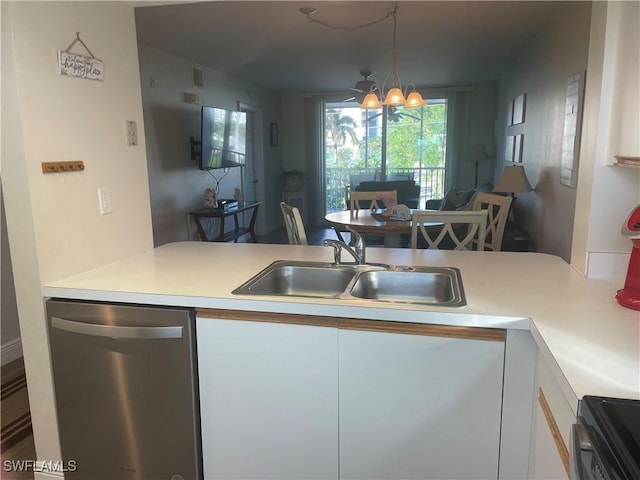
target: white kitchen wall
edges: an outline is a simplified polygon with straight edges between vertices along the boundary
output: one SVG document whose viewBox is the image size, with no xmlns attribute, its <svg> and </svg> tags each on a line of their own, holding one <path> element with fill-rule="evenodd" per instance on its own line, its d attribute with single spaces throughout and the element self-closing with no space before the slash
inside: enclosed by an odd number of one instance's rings
<svg viewBox="0 0 640 480">
<path fill-rule="evenodd" d="M 0 261 L 1 272 L 0 277 L 1 282 L 0 297 L 0 319 L 1 323 L 0 328 L 0 358 L 2 366 L 18 358 L 22 357 L 22 348 L 20 335 L 18 314 L 9 245 L 6 227 L 5 211 L 4 206 L 4 198 L 0 188 L 0 244 L 1 248 Z"/>
<path fill-rule="evenodd" d="M 189 239 L 187 228 L 187 212 L 202 207 L 204 189 L 215 186 L 216 181 L 208 172 L 199 170 L 196 162 L 191 160 L 189 136 L 200 141 L 200 112 L 203 105 L 236 110 L 238 102 L 262 109 L 264 140 L 262 145 L 264 165 L 259 168 L 263 172 L 259 181 L 265 196 L 258 212 L 257 234 L 264 234 L 281 227 L 280 198 L 278 176 L 280 172 L 280 149 L 269 147 L 268 123 L 278 123 L 281 115 L 280 95 L 245 81 L 166 53 L 140 43 L 138 47 L 140 60 L 140 78 L 142 91 L 154 242 L 156 246 L 171 242 Z M 235 188 L 241 188 L 241 168 L 233 167 L 220 183 L 220 198 L 233 198 Z M 194 67 L 203 72 L 204 88 L 194 87 L 192 83 L 192 71 Z M 198 95 L 200 103 L 196 105 L 185 103 L 183 99 L 184 92 Z M 213 170 L 213 175 L 219 179 L 225 175 L 223 170 Z M 193 227 L 190 238 L 195 239 L 195 227 Z M 281 130 L 281 139 L 285 136 Z"/>
<path fill-rule="evenodd" d="M 152 238 L 143 119 L 133 7 L 127 2 L 2 2 L 2 183 L 29 394 L 36 451 L 39 460 L 57 460 L 60 455 L 44 309 L 40 285 L 152 248 Z M 66 49 L 76 36 L 77 31 L 95 56 L 104 61 L 104 82 L 60 76 L 57 72 L 57 51 Z M 43 175 L 40 162 L 82 160 L 86 166 L 84 172 Z M 99 215 L 97 187 L 110 187 L 114 213 Z M 137 121 L 140 145 L 129 148 L 125 141 L 125 120 Z"/>
<path fill-rule="evenodd" d="M 537 251 L 559 256 L 569 261 L 571 254 L 574 212 L 576 203 L 576 190 L 560 184 L 561 154 L 567 81 L 569 76 L 587 70 L 591 2 L 572 2 L 560 6 L 553 17 L 548 20 L 546 27 L 521 49 L 517 59 L 505 74 L 500 85 L 500 98 L 497 128 L 499 166 L 496 170 L 496 181 L 500 177 L 505 156 L 505 135 L 524 134 L 523 163 L 529 181 L 536 192 L 516 194 L 517 198 L 514 206 L 529 233 L 537 245 Z M 526 94 L 525 123 L 507 128 L 507 102 L 522 94 Z"/>
<path fill-rule="evenodd" d="M 623 285 L 632 243 L 619 232 L 630 211 L 640 204 L 640 168 L 627 168 L 610 166 L 616 161 L 614 155 L 640 156 L 640 111 L 638 107 L 640 99 L 640 4 L 636 2 L 595 3 L 593 9 L 589 58 L 590 70 L 587 77 L 587 96 L 585 100 L 585 133 L 581 147 L 586 153 L 581 160 L 584 166 L 580 171 L 578 201 L 576 208 L 576 226 L 571 261 L 576 269 L 590 277 L 599 278 L 618 278 Z"/>
</svg>

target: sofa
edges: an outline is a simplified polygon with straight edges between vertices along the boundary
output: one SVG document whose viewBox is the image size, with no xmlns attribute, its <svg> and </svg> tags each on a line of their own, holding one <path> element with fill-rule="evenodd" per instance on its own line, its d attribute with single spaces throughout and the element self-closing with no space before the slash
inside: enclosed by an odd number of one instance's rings
<svg viewBox="0 0 640 480">
<path fill-rule="evenodd" d="M 414 180 L 393 180 L 391 181 L 364 181 L 359 183 L 354 189 L 356 191 L 391 191 L 395 190 L 397 193 L 398 204 L 403 204 L 410 208 L 418 208 L 418 206 L 420 195 L 420 185 L 416 184 Z M 347 209 L 348 207 L 348 198 L 347 200 Z"/>
<path fill-rule="evenodd" d="M 431 210 L 466 210 L 470 209 L 477 193 L 481 192 L 490 193 L 493 189 L 493 184 L 489 182 L 486 182 L 470 190 L 458 190 L 452 189 L 448 191 L 443 199 L 437 199 L 427 200 L 425 208 Z"/>
</svg>

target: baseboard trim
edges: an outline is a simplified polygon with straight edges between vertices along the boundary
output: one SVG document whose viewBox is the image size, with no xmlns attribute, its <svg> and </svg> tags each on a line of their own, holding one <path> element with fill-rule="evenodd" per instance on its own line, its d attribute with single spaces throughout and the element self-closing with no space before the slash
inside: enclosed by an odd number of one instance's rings
<svg viewBox="0 0 640 480">
<path fill-rule="evenodd" d="M 5 343 L 0 346 L 0 358 L 2 366 L 23 356 L 21 338 L 17 338 Z"/>
</svg>

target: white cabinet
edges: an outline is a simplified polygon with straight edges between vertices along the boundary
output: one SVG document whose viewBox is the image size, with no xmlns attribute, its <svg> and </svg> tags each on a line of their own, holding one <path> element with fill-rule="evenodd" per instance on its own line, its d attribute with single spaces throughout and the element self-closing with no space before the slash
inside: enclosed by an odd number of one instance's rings
<svg viewBox="0 0 640 480">
<path fill-rule="evenodd" d="M 571 426 L 575 423 L 576 419 L 577 404 L 572 406 L 567 400 L 559 381 L 553 374 L 554 368 L 558 368 L 553 364 L 549 364 L 540 353 L 537 365 L 537 406 L 534 416 L 530 461 L 529 478 L 537 480 L 560 480 L 569 478 L 569 451 Z"/>
<path fill-rule="evenodd" d="M 494 479 L 498 478 L 504 353 L 504 332 L 497 330 L 436 326 L 388 322 L 210 310 L 198 314 L 197 329 L 204 467 L 206 479 L 430 479 Z"/>
<path fill-rule="evenodd" d="M 337 329 L 326 327 L 197 318 L 197 342 L 199 367 L 204 473 L 205 479 L 338 479 L 338 426 Z"/>
<path fill-rule="evenodd" d="M 339 338 L 340 438 L 340 477 L 348 479 L 485 479 L 498 477 L 504 342 L 406 334 L 340 330 Z"/>
</svg>

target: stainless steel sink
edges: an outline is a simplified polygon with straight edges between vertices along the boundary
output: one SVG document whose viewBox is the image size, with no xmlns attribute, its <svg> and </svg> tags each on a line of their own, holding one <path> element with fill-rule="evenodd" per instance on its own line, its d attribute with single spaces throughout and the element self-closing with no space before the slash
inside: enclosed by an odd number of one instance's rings
<svg viewBox="0 0 640 480">
<path fill-rule="evenodd" d="M 354 265 L 313 262 L 278 261 L 270 265 L 231 293 L 241 295 L 259 295 L 334 298 L 349 300 L 419 304 L 438 306 L 465 306 L 466 302 L 459 269 L 446 267 L 394 266 L 376 264 Z"/>
<path fill-rule="evenodd" d="M 380 301 L 391 302 L 428 304 L 442 306 L 448 305 L 461 306 L 466 304 L 461 286 L 460 276 L 458 269 L 448 268 L 411 267 L 404 268 L 400 267 L 394 270 L 378 271 L 369 271 L 361 273 L 350 290 L 350 294 L 355 297 Z"/>
<path fill-rule="evenodd" d="M 272 264 L 250 280 L 233 291 L 234 294 L 244 294 L 319 297 L 328 298 L 342 294 L 356 274 L 354 269 L 347 267 L 333 266 L 327 263 L 278 261 Z"/>
</svg>

